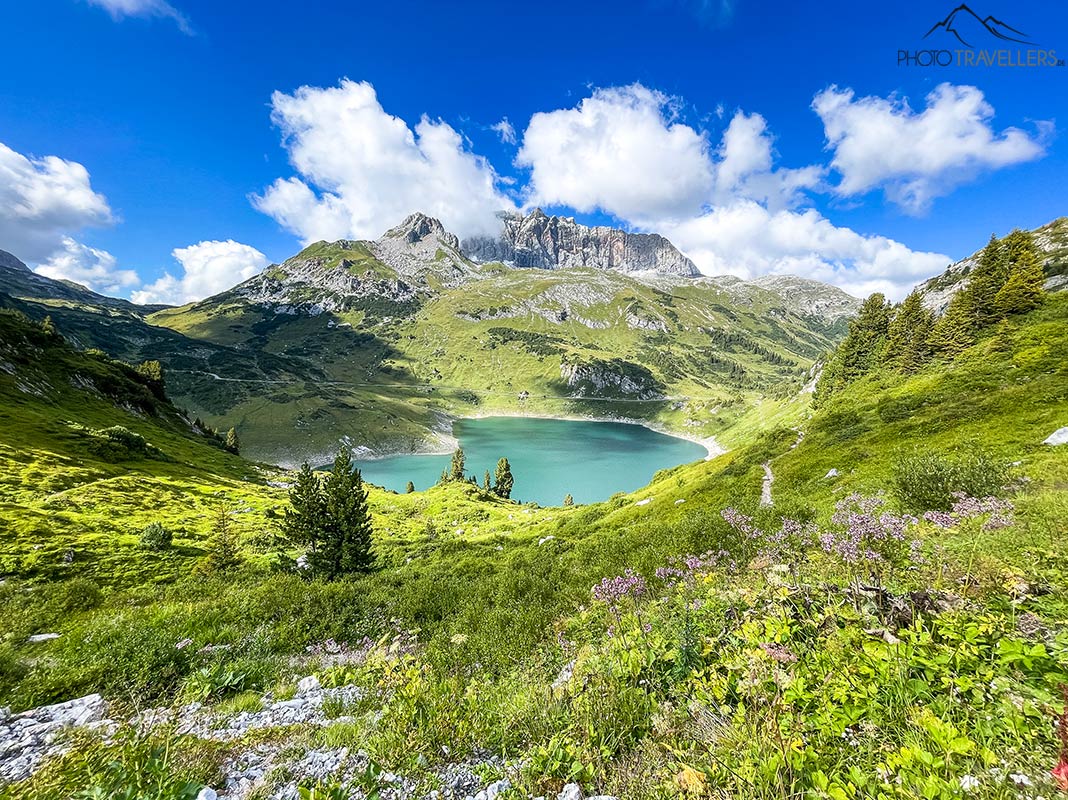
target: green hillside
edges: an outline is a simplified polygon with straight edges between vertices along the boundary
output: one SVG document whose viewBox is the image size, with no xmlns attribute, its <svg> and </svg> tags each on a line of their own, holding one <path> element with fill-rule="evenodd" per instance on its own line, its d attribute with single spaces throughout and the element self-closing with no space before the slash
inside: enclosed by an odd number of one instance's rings
<svg viewBox="0 0 1068 800">
<path fill-rule="evenodd" d="M 4 316 L 19 348 L 60 348 L 47 374 L 1 375 L 7 424 L 27 433 L 28 446 L 6 440 L 9 464 L 30 464 L 8 496 L 8 520 L 46 520 L 48 535 L 74 542 L 121 504 L 183 532 L 164 555 L 145 555 L 113 528 L 110 552 L 66 564 L 55 547 L 37 568 L 33 541 L 20 536 L 0 608 L 6 634 L 0 659 L 0 701 L 24 707 L 96 691 L 136 705 L 207 695 L 223 715 L 291 693 L 295 677 L 314 672 L 325 685 L 359 686 L 369 699 L 330 710 L 339 718 L 322 728 L 278 728 L 229 743 L 226 752 L 273 740 L 295 765 L 303 753 L 349 747 L 430 790 L 441 786 L 441 769 L 489 750 L 506 759 L 484 766 L 484 782 L 507 776 L 517 798 L 557 792 L 568 781 L 612 797 L 962 797 L 1051 797 L 1059 747 L 1052 721 L 1061 708 L 1057 685 L 1068 682 L 1068 552 L 1063 535 L 1068 512 L 1068 452 L 1041 442 L 1068 420 L 1068 297 L 1054 294 L 1039 307 L 977 331 L 972 345 L 907 370 L 876 360 L 811 409 L 804 394 L 762 401 L 760 423 L 741 417 L 731 453 L 659 474 L 645 490 L 584 507 L 542 509 L 506 502 L 464 483 L 408 495 L 370 493 L 380 567 L 369 575 L 328 583 L 270 571 L 271 541 L 286 492 L 261 484 L 267 476 L 185 429 L 164 404 L 134 414 L 110 400 L 86 399 L 65 378 L 99 359 L 73 352 L 14 317 Z M 9 791 L 12 797 L 57 797 L 102 779 L 91 765 L 118 758 L 133 766 L 148 757 L 148 741 L 99 745 L 90 737 L 70 756 Z M 226 578 L 198 573 L 207 529 L 197 516 L 215 502 L 234 501 L 246 565 Z M 96 459 L 63 419 L 100 427 L 121 418 L 165 456 L 115 465 Z M 182 756 L 161 767 L 161 782 L 219 783 L 227 754 L 193 736 L 161 741 Z M 328 639 L 361 651 L 339 667 L 315 655 Z M 174 502 L 137 502 L 125 479 L 153 498 L 165 484 L 182 493 Z M 951 514 L 937 503 L 951 489 L 976 495 Z M 55 486 L 66 486 L 75 510 L 49 508 Z M 147 399 L 135 371 L 101 360 Z M 48 630 L 63 634 L 52 643 L 28 644 L 25 636 Z M 766 466 L 772 475 L 770 508 L 759 505 Z M 24 390 L 44 380 L 56 391 L 45 398 Z M 110 583 L 101 594 L 85 578 Z"/>
<path fill-rule="evenodd" d="M 156 312 L 146 319 L 197 340 L 224 345 L 241 354 L 288 359 L 327 379 L 271 381 L 228 371 L 213 375 L 176 370 L 171 384 L 176 400 L 215 424 L 236 425 L 252 455 L 289 464 L 305 458 L 324 459 L 341 436 L 380 453 L 439 446 L 450 417 L 495 413 L 529 413 L 643 419 L 701 438 L 721 434 L 771 389 L 785 393 L 799 385 L 817 357 L 841 336 L 839 323 L 793 314 L 774 291 L 757 291 L 743 303 L 715 284 L 686 281 L 648 283 L 614 272 L 574 269 L 552 271 L 483 265 L 458 285 L 448 286 L 432 272 L 419 291 L 404 283 L 405 277 L 376 259 L 360 243 L 318 244 L 234 290 L 190 306 Z M 276 434 L 280 428 L 300 432 L 281 443 Z"/>
</svg>

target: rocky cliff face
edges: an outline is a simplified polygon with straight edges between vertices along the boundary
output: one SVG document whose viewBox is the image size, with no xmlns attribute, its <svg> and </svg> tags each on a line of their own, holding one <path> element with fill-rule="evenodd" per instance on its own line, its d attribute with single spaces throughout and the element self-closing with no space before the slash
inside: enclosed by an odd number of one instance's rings
<svg viewBox="0 0 1068 800">
<path fill-rule="evenodd" d="M 650 272 L 694 278 L 699 274 L 693 262 L 676 249 L 670 241 L 656 234 L 634 234 L 605 226 L 589 227 L 576 223 L 574 219 L 547 215 L 538 208 L 528 215 L 508 214 L 501 215 L 502 229 L 499 238 L 481 237 L 465 240 L 462 244 L 464 254 L 479 262 L 500 261 L 519 267 L 550 269 L 581 267 L 618 271 L 626 273 Z"/>
</svg>

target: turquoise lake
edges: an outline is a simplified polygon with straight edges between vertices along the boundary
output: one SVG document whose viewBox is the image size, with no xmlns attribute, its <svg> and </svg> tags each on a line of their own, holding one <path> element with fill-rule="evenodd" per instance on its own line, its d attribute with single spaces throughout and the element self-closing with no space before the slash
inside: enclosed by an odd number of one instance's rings
<svg viewBox="0 0 1068 800">
<path fill-rule="evenodd" d="M 576 421 L 522 417 L 491 417 L 456 421 L 452 430 L 466 454 L 466 473 L 475 475 L 481 485 L 485 469 L 492 474 L 499 458 L 508 457 L 514 478 L 513 498 L 547 506 L 560 505 L 569 492 L 577 503 L 599 502 L 618 492 L 629 492 L 648 484 L 656 471 L 705 458 L 706 449 L 693 442 L 662 434 L 638 425 L 609 422 Z M 436 483 L 443 469 L 449 466 L 451 455 L 402 455 L 357 462 L 366 481 L 403 493 L 409 480 L 420 491 Z"/>
</svg>

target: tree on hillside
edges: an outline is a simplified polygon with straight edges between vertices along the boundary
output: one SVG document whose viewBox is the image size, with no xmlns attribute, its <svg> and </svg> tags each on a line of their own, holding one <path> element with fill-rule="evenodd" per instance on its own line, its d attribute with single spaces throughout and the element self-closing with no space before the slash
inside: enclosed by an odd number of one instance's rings
<svg viewBox="0 0 1068 800">
<path fill-rule="evenodd" d="M 231 427 L 226 434 L 225 445 L 225 449 L 229 452 L 235 454 L 239 454 L 240 444 L 238 436 L 234 427 Z"/>
<path fill-rule="evenodd" d="M 465 459 L 465 455 L 463 449 L 459 447 L 453 453 L 449 470 L 449 479 L 455 481 L 464 481 Z"/>
<path fill-rule="evenodd" d="M 962 289 L 953 296 L 945 312 L 937 320 L 931 329 L 930 344 L 932 351 L 937 354 L 951 357 L 957 355 L 975 342 L 975 327 L 974 294 L 966 289 Z"/>
<path fill-rule="evenodd" d="M 890 319 L 890 306 L 882 293 L 875 293 L 864 302 L 856 317 L 849 322 L 849 332 L 823 369 L 815 391 L 814 401 L 817 405 L 829 396 L 868 372 L 883 360 Z"/>
<path fill-rule="evenodd" d="M 987 245 L 981 252 L 976 265 L 969 277 L 967 285 L 962 291 L 971 294 L 969 309 L 974 315 L 973 329 L 984 327 L 996 321 L 995 297 L 1009 277 L 1009 249 L 1019 246 L 1019 239 L 1008 241 L 1013 234 L 1006 238 L 1006 242 L 999 241 L 993 233 Z"/>
<path fill-rule="evenodd" d="M 308 463 L 304 463 L 298 473 L 297 478 L 289 493 L 289 507 L 285 509 L 282 530 L 284 538 L 293 545 L 313 549 L 322 538 L 322 532 L 326 519 L 326 508 L 325 499 L 319 479 Z"/>
<path fill-rule="evenodd" d="M 574 501 L 573 497 L 569 492 L 565 497 L 563 503 L 564 506 L 574 506 Z"/>
<path fill-rule="evenodd" d="M 208 552 L 203 561 L 203 566 L 208 573 L 215 574 L 226 574 L 234 571 L 241 566 L 243 559 L 239 551 L 237 535 L 232 522 L 229 509 L 225 506 L 219 506 L 216 512 Z"/>
<path fill-rule="evenodd" d="M 373 531 L 365 488 L 359 471 L 354 468 L 349 451 L 342 449 L 337 455 L 330 473 L 321 482 L 307 464 L 303 465 L 290 492 L 290 507 L 286 510 L 282 533 L 291 544 L 306 547 L 308 567 L 311 574 L 331 579 L 349 574 L 368 571 L 374 567 Z"/>
<path fill-rule="evenodd" d="M 509 500 L 514 483 L 513 478 L 507 458 L 502 457 L 498 462 L 496 466 L 494 491 L 498 496 Z"/>
<path fill-rule="evenodd" d="M 413 482 L 409 480 L 406 485 L 406 493 L 415 493 L 415 487 Z"/>
<path fill-rule="evenodd" d="M 488 469 L 486 469 L 484 474 L 483 489 L 488 492 L 488 491 L 492 491 L 492 486 L 490 473 Z"/>
<path fill-rule="evenodd" d="M 888 327 L 886 351 L 886 362 L 895 368 L 906 373 L 913 373 L 923 366 L 931 356 L 930 334 L 934 324 L 934 315 L 923 305 L 921 293 L 913 291 L 900 305 Z"/>
<path fill-rule="evenodd" d="M 1041 260 L 1032 236 L 1028 233 L 1014 231 L 1009 238 L 1010 270 L 1008 279 L 998 292 L 994 299 L 994 313 L 1000 318 L 1034 309 L 1043 303 L 1045 293 L 1044 284 L 1045 276 Z"/>
<path fill-rule="evenodd" d="M 366 492 L 360 472 L 354 468 L 349 451 L 343 448 L 335 458 L 333 466 L 322 487 L 325 506 L 325 520 L 322 537 L 316 549 L 309 554 L 308 562 L 314 573 L 330 578 L 368 570 L 373 567 L 372 530 Z"/>
</svg>

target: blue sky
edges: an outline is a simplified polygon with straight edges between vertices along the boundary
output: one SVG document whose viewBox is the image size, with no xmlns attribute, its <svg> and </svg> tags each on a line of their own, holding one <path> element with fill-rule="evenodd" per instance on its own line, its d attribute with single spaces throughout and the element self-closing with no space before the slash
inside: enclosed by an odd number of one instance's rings
<svg viewBox="0 0 1068 800">
<path fill-rule="evenodd" d="M 1068 68 L 897 66 L 898 49 L 962 48 L 944 32 L 922 35 L 954 8 L 951 2 L 801 4 L 734 0 L 511 4 L 495 3 L 212 2 L 197 0 L 40 0 L 5 4 L 0 15 L 6 35 L 0 66 L 0 244 L 47 274 L 70 277 L 110 293 L 174 303 L 206 295 L 294 253 L 307 239 L 376 236 L 411 210 L 434 212 L 463 235 L 492 225 L 492 208 L 539 205 L 580 219 L 664 232 L 709 272 L 792 272 L 833 281 L 857 293 L 878 289 L 894 294 L 1014 226 L 1033 227 L 1065 213 L 1068 155 L 1065 138 Z M 1040 48 L 1068 56 L 1068 6 L 1059 3 L 976 0 L 971 6 L 1028 33 L 1034 45 L 1007 43 L 1014 51 Z M 1006 47 L 990 35 L 974 49 Z"/>
</svg>

